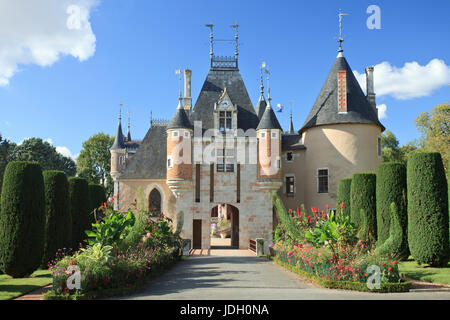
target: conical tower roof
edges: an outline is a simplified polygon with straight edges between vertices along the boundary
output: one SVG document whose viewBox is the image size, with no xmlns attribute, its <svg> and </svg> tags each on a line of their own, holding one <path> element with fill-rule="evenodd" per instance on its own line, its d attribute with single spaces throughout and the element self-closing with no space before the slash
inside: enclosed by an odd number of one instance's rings
<svg viewBox="0 0 450 320">
<path fill-rule="evenodd" d="M 263 129 L 277 129 L 282 130 L 282 129 L 274 112 L 271 106 L 270 100 L 271 101 L 270 97 L 269 96 L 268 101 L 269 101 L 261 119 L 256 129 L 256 130 Z"/>
<path fill-rule="evenodd" d="M 348 123 L 357 123 L 372 124 L 380 126 L 383 132 L 385 128 L 378 119 L 377 113 L 368 101 L 362 90 L 342 52 L 339 53 L 319 94 L 303 126 L 299 131 L 299 134 L 309 128 L 321 125 Z M 338 113 L 338 71 L 345 70 L 346 76 L 347 112 Z"/>
<path fill-rule="evenodd" d="M 182 105 L 182 99 L 180 94 L 178 106 L 175 113 L 170 122 L 167 128 L 167 129 L 171 129 L 182 128 L 192 129 L 193 127 L 187 116 L 185 111 Z"/>
<path fill-rule="evenodd" d="M 119 122 L 118 126 L 117 131 L 114 142 L 111 148 L 112 149 L 122 149 L 126 147 L 125 145 L 124 138 L 122 131 L 121 122 L 121 117 L 119 117 Z"/>
</svg>

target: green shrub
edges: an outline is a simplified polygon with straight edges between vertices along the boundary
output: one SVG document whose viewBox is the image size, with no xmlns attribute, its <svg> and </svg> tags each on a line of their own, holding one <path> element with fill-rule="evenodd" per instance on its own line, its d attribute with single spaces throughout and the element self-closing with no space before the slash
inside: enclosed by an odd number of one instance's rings
<svg viewBox="0 0 450 320">
<path fill-rule="evenodd" d="M 408 245 L 405 239 L 405 235 L 406 231 L 402 223 L 402 216 L 399 211 L 395 202 L 392 202 L 390 208 L 390 227 L 389 238 L 387 239 L 375 249 L 377 253 L 391 258 L 402 259 L 404 260 L 408 258 L 409 254 Z"/>
<path fill-rule="evenodd" d="M 406 176 L 406 167 L 403 163 L 385 162 L 378 166 L 376 182 L 377 234 L 377 246 L 382 245 L 391 235 L 390 229 L 391 205 L 394 202 L 397 210 L 405 245 L 401 245 L 405 252 L 396 252 L 399 256 L 396 258 L 408 258 L 409 254 L 409 249 L 407 243 L 407 199 Z"/>
<path fill-rule="evenodd" d="M 367 172 L 369 173 L 354 173 L 351 184 L 351 221 L 359 228 L 362 226 L 361 209 L 363 210 L 367 218 L 366 220 L 368 232 L 371 234 L 370 238 L 376 239 L 376 174 Z"/>
<path fill-rule="evenodd" d="M 352 178 L 344 178 L 346 179 L 341 179 L 338 184 L 336 208 L 340 208 L 342 201 L 344 204 L 343 209 L 342 213 L 343 212 L 344 216 L 350 216 L 351 205 L 350 200 L 350 194 Z"/>
<path fill-rule="evenodd" d="M 91 229 L 90 218 L 90 209 L 89 194 L 88 183 L 86 179 L 82 178 L 75 177 L 71 177 L 69 180 L 69 189 L 71 213 L 72 221 L 72 246 L 73 250 L 77 250 L 82 242 L 87 238 L 85 231 Z"/>
<path fill-rule="evenodd" d="M 5 273 L 15 278 L 28 276 L 34 272 L 40 265 L 42 257 L 44 245 L 45 225 L 45 205 L 44 184 L 40 165 L 36 163 L 23 161 L 13 161 L 8 164 L 5 170 L 2 189 L 0 223 L 0 268 Z"/>
<path fill-rule="evenodd" d="M 273 204 L 275 211 L 278 216 L 280 222 L 285 230 L 286 234 L 291 240 L 295 242 L 299 242 L 304 239 L 304 235 L 303 230 L 299 229 L 292 217 L 287 211 L 284 206 L 278 194 L 272 193 L 271 197 L 272 197 Z"/>
<path fill-rule="evenodd" d="M 408 240 L 411 253 L 415 260 L 420 264 L 429 264 L 433 266 L 445 266 L 448 260 L 449 242 L 449 237 L 448 228 L 449 228 L 447 184 L 442 159 L 440 153 L 426 153 L 422 152 L 413 154 L 408 158 L 407 165 L 408 214 Z"/>
<path fill-rule="evenodd" d="M 67 177 L 63 171 L 53 171 L 49 170 L 43 172 L 45 195 L 45 206 L 46 224 L 45 233 L 44 250 L 41 267 L 46 268 L 49 261 L 54 259 L 58 249 L 67 248 L 71 247 L 72 243 L 72 220 L 70 208 L 69 187 Z"/>
<path fill-rule="evenodd" d="M 103 186 L 98 184 L 89 184 L 88 187 L 89 188 L 90 210 L 92 213 L 95 209 L 97 214 L 93 215 L 95 214 L 90 215 L 91 219 L 90 223 L 96 223 L 95 219 L 97 216 L 97 220 L 100 216 L 100 215 L 97 209 L 104 203 L 106 202 L 106 195 L 105 190 Z"/>
</svg>

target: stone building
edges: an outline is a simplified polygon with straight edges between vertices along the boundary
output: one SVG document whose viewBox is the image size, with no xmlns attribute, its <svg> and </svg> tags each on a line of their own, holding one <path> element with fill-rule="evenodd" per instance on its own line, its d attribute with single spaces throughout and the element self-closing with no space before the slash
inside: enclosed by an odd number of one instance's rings
<svg viewBox="0 0 450 320">
<path fill-rule="evenodd" d="M 300 130 L 294 131 L 292 116 L 288 132 L 283 131 L 271 106 L 270 89 L 266 100 L 262 81 L 259 100 L 254 108 L 238 68 L 237 34 L 235 57 L 217 57 L 211 52 L 210 68 L 194 106 L 191 94 L 191 70 L 184 70 L 184 97 L 179 96 L 178 105 L 170 122 L 158 121 L 153 122 L 142 142 L 133 142 L 137 151 L 133 154 L 123 135 L 120 120 L 115 142 L 111 150 L 111 174 L 115 182 L 115 194 L 119 193 L 119 200 L 115 204 L 118 210 L 127 210 L 136 199 L 139 186 L 144 191 L 148 208 L 162 212 L 176 221 L 177 213 L 182 211 L 184 215 L 182 237 L 191 239 L 193 248 L 211 248 L 211 236 L 217 217 L 222 216 L 231 221 L 231 247 L 248 248 L 249 239 L 261 238 L 265 239 L 265 251 L 271 243 L 274 213 L 272 201 L 269 192 L 278 192 L 287 208 L 295 208 L 302 203 L 308 208 L 315 206 L 322 209 L 328 204 L 333 209 L 336 205 L 336 195 L 338 180 L 349 177 L 355 172 L 374 171 L 381 160 L 380 136 L 384 128 L 378 119 L 373 88 L 373 67 L 366 68 L 368 94 L 364 94 L 343 54 L 341 49 L 317 98 L 306 120 Z"/>
</svg>

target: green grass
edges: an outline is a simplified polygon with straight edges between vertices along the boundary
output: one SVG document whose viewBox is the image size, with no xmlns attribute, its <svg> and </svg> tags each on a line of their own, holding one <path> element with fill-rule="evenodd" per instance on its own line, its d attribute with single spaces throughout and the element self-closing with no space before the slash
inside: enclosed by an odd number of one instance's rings
<svg viewBox="0 0 450 320">
<path fill-rule="evenodd" d="M 399 270 L 401 275 L 410 278 L 426 282 L 438 283 L 448 285 L 450 285 L 450 263 L 448 263 L 447 267 L 439 268 L 430 267 L 426 265 L 419 266 L 416 262 L 411 259 L 406 261 L 399 262 Z"/>
<path fill-rule="evenodd" d="M 15 279 L 7 275 L 3 274 L 0 275 L 0 300 L 7 300 L 12 299 L 18 297 L 52 283 L 51 271 L 47 270 L 37 270 L 28 278 L 17 278 Z"/>
</svg>

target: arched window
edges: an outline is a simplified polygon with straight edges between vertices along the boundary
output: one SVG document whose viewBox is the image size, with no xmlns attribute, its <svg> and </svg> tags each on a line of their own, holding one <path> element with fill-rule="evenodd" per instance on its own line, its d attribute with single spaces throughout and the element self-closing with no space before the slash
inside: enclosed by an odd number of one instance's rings
<svg viewBox="0 0 450 320">
<path fill-rule="evenodd" d="M 149 199 L 149 211 L 156 213 L 160 213 L 161 211 L 161 195 L 159 191 L 155 188 L 150 192 Z"/>
</svg>

